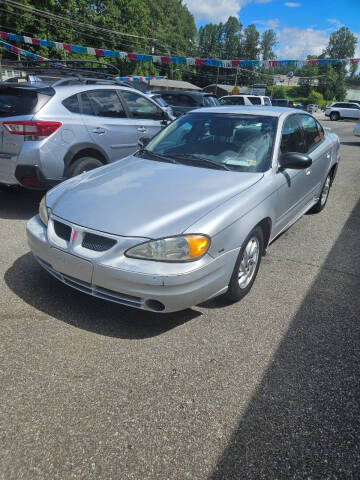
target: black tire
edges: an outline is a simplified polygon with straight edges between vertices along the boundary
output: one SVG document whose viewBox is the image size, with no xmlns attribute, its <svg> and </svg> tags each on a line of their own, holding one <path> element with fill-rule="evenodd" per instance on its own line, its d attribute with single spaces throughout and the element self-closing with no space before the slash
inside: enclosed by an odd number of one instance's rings
<svg viewBox="0 0 360 480">
<path fill-rule="evenodd" d="M 228 290 L 223 296 L 229 303 L 233 303 L 238 301 L 244 297 L 251 290 L 252 286 L 255 281 L 260 265 L 263 254 L 263 230 L 259 227 L 255 227 L 249 234 L 245 240 L 240 250 L 230 281 Z M 252 274 L 251 278 L 249 282 L 246 286 L 241 287 L 239 277 L 240 269 L 240 265 L 243 259 L 244 253 L 246 248 L 252 239 L 256 239 L 258 243 L 258 255 L 255 267 Z"/>
<path fill-rule="evenodd" d="M 70 168 L 69 175 L 71 177 L 81 174 L 104 165 L 99 159 L 92 157 L 81 157 L 74 161 Z"/>
<path fill-rule="evenodd" d="M 314 214 L 319 213 L 324 209 L 327 202 L 332 182 L 332 177 L 331 172 L 329 172 L 326 178 L 321 191 L 318 202 L 309 210 L 309 213 Z"/>
<path fill-rule="evenodd" d="M 338 112 L 332 112 L 330 115 L 330 120 L 333 121 L 338 121 L 340 118 L 340 116 Z"/>
</svg>

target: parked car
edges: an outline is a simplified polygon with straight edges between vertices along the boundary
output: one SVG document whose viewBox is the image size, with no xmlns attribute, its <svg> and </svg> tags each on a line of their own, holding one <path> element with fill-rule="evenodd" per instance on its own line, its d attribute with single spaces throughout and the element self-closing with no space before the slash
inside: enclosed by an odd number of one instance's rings
<svg viewBox="0 0 360 480">
<path fill-rule="evenodd" d="M 161 96 L 162 95 L 158 94 L 150 92 L 146 94 L 159 105 L 161 109 L 165 111 L 168 115 L 169 119 L 173 120 L 176 118 L 174 114 L 173 108 L 169 105 L 166 102 Z"/>
<path fill-rule="evenodd" d="M 271 102 L 273 106 L 286 107 L 290 108 L 294 108 L 294 103 L 292 100 L 286 99 L 271 99 Z"/>
<path fill-rule="evenodd" d="M 219 101 L 220 105 L 226 106 L 233 105 L 249 105 L 268 106 L 272 105 L 270 98 L 266 96 L 248 95 L 229 95 L 220 98 Z"/>
<path fill-rule="evenodd" d="M 318 111 L 318 105 L 314 104 L 308 104 L 307 107 L 307 112 L 312 113 L 313 113 Z"/>
<path fill-rule="evenodd" d="M 10 185 L 21 185 L 34 188 L 47 188 L 68 178 L 127 156 L 137 150 L 139 138 L 144 135 L 153 136 L 161 129 L 169 118 L 156 102 L 137 90 L 119 85 L 115 82 L 93 80 L 92 84 L 84 83 L 86 79 L 78 80 L 72 76 L 72 80 L 64 78 L 50 85 L 44 83 L 34 84 L 0 84 L 0 183 Z"/>
<path fill-rule="evenodd" d="M 326 107 L 325 116 L 330 117 L 330 120 L 335 121 L 342 119 L 350 118 L 354 119 L 360 119 L 360 107 L 357 103 L 341 102 L 333 102 L 330 107 Z"/>
<path fill-rule="evenodd" d="M 301 110 L 306 110 L 306 108 L 303 104 L 299 103 L 298 104 L 294 104 L 294 108 Z"/>
<path fill-rule="evenodd" d="M 180 116 L 194 109 L 205 107 L 209 107 L 218 106 L 219 104 L 218 98 L 213 94 L 205 92 L 197 91 L 168 90 L 167 90 L 161 91 L 153 92 L 160 95 L 166 102 L 168 104 L 172 106 L 174 113 L 176 117 Z"/>
<path fill-rule="evenodd" d="M 239 300 L 249 292 L 255 280 L 262 256 L 270 243 L 308 211 L 319 212 L 325 207 L 339 160 L 339 138 L 325 129 L 311 115 L 281 108 L 218 107 L 196 110 L 177 119 L 147 143 L 142 139 L 142 148 L 135 154 L 115 163 L 73 178 L 50 190 L 41 202 L 39 212 L 27 225 L 28 242 L 37 261 L 50 273 L 64 283 L 83 292 L 114 302 L 151 311 L 168 312 L 184 309 L 224 293 L 229 301 Z"/>
<path fill-rule="evenodd" d="M 355 136 L 359 136 L 360 138 L 360 122 L 355 124 L 353 133 Z"/>
</svg>

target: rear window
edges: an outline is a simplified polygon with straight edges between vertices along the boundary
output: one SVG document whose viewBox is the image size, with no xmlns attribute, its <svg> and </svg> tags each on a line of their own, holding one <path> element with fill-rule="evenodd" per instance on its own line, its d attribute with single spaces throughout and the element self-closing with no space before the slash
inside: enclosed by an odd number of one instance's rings
<svg viewBox="0 0 360 480">
<path fill-rule="evenodd" d="M 34 114 L 44 106 L 51 97 L 50 95 L 46 95 L 35 91 L 18 88 L 4 88 L 0 87 L 0 117 L 7 117 L 25 115 L 30 115 Z"/>
<path fill-rule="evenodd" d="M 249 96 L 248 98 L 250 102 L 254 105 L 261 105 L 261 98 L 259 97 Z"/>
<path fill-rule="evenodd" d="M 231 97 L 225 97 L 221 98 L 219 102 L 220 102 L 221 105 L 243 105 L 245 104 L 244 99 L 243 97 L 233 97 L 229 96 Z"/>
</svg>

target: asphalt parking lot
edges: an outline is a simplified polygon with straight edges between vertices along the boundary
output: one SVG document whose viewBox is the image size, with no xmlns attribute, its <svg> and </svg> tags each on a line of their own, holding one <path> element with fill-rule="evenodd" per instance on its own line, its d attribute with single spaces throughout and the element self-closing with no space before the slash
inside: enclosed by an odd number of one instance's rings
<svg viewBox="0 0 360 480">
<path fill-rule="evenodd" d="M 130 480 L 356 479 L 360 478 L 360 422 L 359 389 L 360 355 L 360 138 L 352 136 L 353 122 L 330 122 L 319 112 L 318 117 L 340 135 L 342 160 L 326 209 L 318 215 L 306 215 L 269 248 L 252 291 L 242 302 L 227 306 L 217 299 L 177 314 L 159 315 L 129 309 L 81 294 L 57 282 L 38 266 L 29 252 L 25 238 L 25 222 L 37 211 L 40 194 L 26 191 L 0 191 L 0 320 L 1 324 L 0 379 L 0 478 L 5 480 L 32 479 L 99 479 Z"/>
</svg>

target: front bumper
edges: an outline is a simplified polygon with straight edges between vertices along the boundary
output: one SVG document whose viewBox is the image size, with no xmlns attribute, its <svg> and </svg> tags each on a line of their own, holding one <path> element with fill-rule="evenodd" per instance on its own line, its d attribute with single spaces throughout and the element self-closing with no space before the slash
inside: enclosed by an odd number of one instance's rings
<svg viewBox="0 0 360 480">
<path fill-rule="evenodd" d="M 227 290 L 230 279 L 238 254 L 238 249 L 228 252 L 216 258 L 207 255 L 198 261 L 185 264 L 176 264 L 153 262 L 124 258 L 123 269 L 121 259 L 111 263 L 108 256 L 88 257 L 80 257 L 51 245 L 48 240 L 47 230 L 37 215 L 31 219 L 27 225 L 28 243 L 36 259 L 47 271 L 64 283 L 78 290 L 103 299 L 146 310 L 167 313 L 181 310 L 191 307 L 220 294 Z"/>
</svg>

